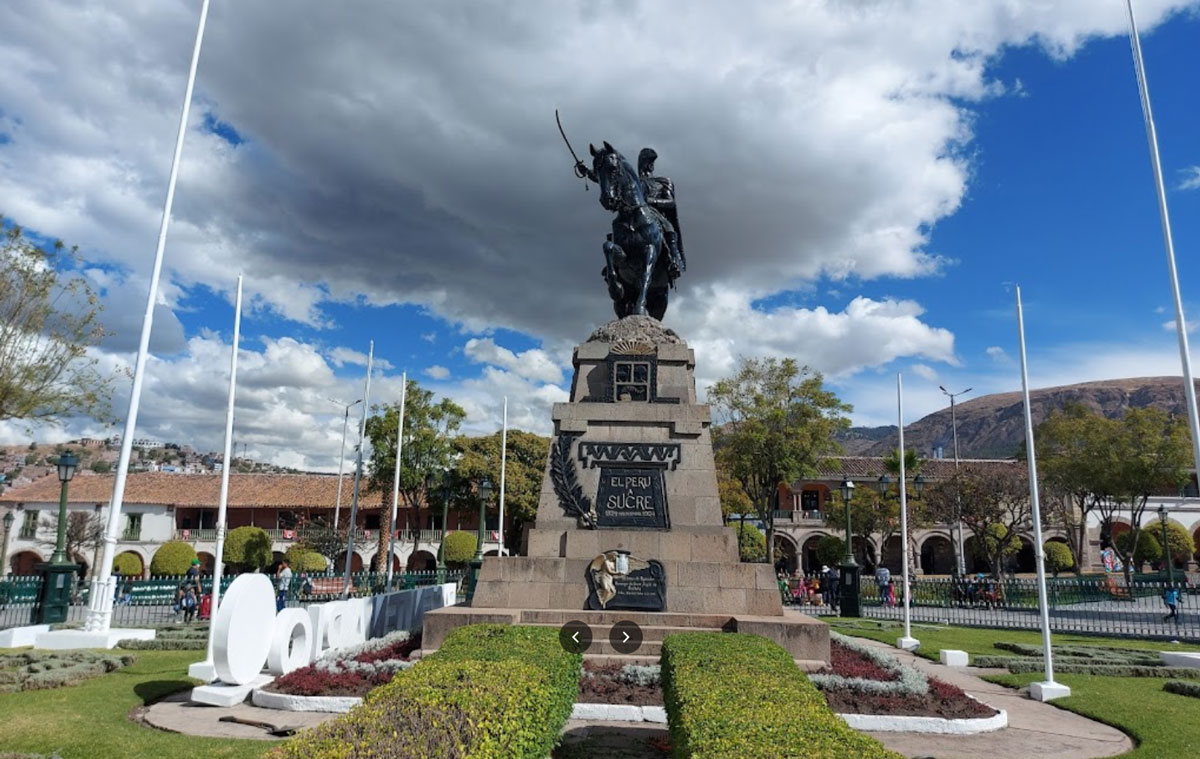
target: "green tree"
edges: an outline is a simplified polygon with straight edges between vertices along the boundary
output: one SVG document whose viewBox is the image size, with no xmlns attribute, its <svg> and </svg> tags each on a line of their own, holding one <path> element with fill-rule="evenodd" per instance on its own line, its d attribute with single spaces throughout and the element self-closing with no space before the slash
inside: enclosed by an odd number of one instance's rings
<svg viewBox="0 0 1200 759">
<path fill-rule="evenodd" d="M 477 537 L 474 532 L 464 531 L 454 531 L 446 534 L 440 549 L 443 554 L 443 562 L 449 566 L 459 567 L 464 565 L 474 557 L 477 549 Z"/>
<path fill-rule="evenodd" d="M 413 512 L 409 523 L 415 527 L 420 524 L 420 510 L 425 503 L 425 475 L 451 469 L 455 459 L 454 438 L 467 413 L 450 399 L 435 400 L 433 392 L 422 388 L 414 379 L 408 379 L 406 389 L 399 489 L 401 504 Z M 375 413 L 367 419 L 366 430 L 372 449 L 368 470 L 367 490 L 386 493 L 381 522 L 385 528 L 379 531 L 379 549 L 372 563 L 377 568 L 388 554 L 389 537 L 396 528 L 392 520 L 392 494 L 395 471 L 399 407 L 397 403 L 373 409 Z"/>
<path fill-rule="evenodd" d="M 1117 549 L 1123 555 L 1132 558 L 1125 563 L 1132 564 L 1137 568 L 1148 562 L 1158 562 L 1162 557 L 1163 553 L 1160 541 L 1152 529 L 1145 529 L 1141 530 L 1130 530 L 1119 535 L 1114 542 Z"/>
<path fill-rule="evenodd" d="M 823 564 L 831 567 L 839 565 L 844 557 L 846 552 L 846 544 L 843 539 L 833 535 L 829 535 L 821 538 L 818 542 L 816 548 L 817 559 Z"/>
<path fill-rule="evenodd" d="M 292 548 L 315 553 L 326 559 L 328 566 L 332 566 L 338 557 L 345 551 L 348 544 L 348 533 L 346 528 L 335 528 L 329 519 L 321 517 L 303 521 L 297 527 L 297 539 Z"/>
<path fill-rule="evenodd" d="M 114 557 L 113 566 L 113 571 L 118 572 L 125 577 L 140 577 L 143 575 L 144 567 L 142 560 L 136 553 L 126 551 Z"/>
<path fill-rule="evenodd" d="M 182 541 L 168 541 L 158 548 L 151 559 L 150 571 L 152 575 L 184 575 L 190 567 L 193 560 L 197 559 L 197 553 L 191 545 Z"/>
<path fill-rule="evenodd" d="M 816 473 L 818 466 L 825 457 L 841 451 L 833 436 L 850 425 L 846 415 L 852 408 L 824 387 L 821 373 L 799 365 L 794 359 L 762 359 L 743 359 L 736 373 L 710 388 L 708 396 L 719 422 L 713 429 L 714 448 L 726 471 L 742 485 L 765 528 L 767 563 L 774 563 L 774 512 L 778 507 L 779 486 Z"/>
<path fill-rule="evenodd" d="M 1169 553 L 1176 565 L 1185 566 L 1192 558 L 1196 550 L 1195 542 L 1192 536 L 1184 527 L 1170 520 L 1167 524 Z M 1147 526 L 1143 528 L 1154 533 L 1161 541 L 1161 524 L 1154 527 Z"/>
<path fill-rule="evenodd" d="M 1060 572 L 1070 570 L 1075 564 L 1071 549 L 1067 544 L 1056 541 L 1048 541 L 1044 544 L 1045 562 L 1046 566 L 1052 573 L 1056 579 Z"/>
<path fill-rule="evenodd" d="M 97 459 L 91 463 L 90 467 L 91 471 L 101 474 L 107 473 L 111 471 L 111 463 L 102 459 Z"/>
<path fill-rule="evenodd" d="M 505 536 L 505 549 L 514 547 L 525 523 L 532 522 L 536 517 L 542 481 L 549 450 L 550 438 L 511 428 L 508 432 L 505 472 L 505 517 L 512 519 L 512 533 Z M 453 492 L 464 492 L 466 483 L 476 483 L 486 476 L 492 481 L 494 489 L 492 507 L 498 509 L 501 462 L 501 432 L 490 435 L 475 437 L 460 436 L 453 442 L 457 455 L 454 475 L 460 484 Z"/>
<path fill-rule="evenodd" d="M 65 417 L 83 415 L 99 418 L 108 416 L 111 378 L 100 374 L 98 359 L 87 356 L 88 349 L 98 344 L 105 333 L 98 319 L 101 308 L 97 294 L 83 275 L 78 273 L 76 251 L 56 241 L 47 250 L 30 241 L 16 225 L 0 231 L 0 392 L 0 419 L 58 423 Z"/>
<path fill-rule="evenodd" d="M 286 552 L 286 558 L 294 572 L 324 572 L 329 565 L 329 561 L 321 554 L 298 543 L 294 543 Z"/>
<path fill-rule="evenodd" d="M 223 561 L 235 571 L 252 571 L 266 567 L 272 563 L 273 559 L 272 543 L 266 531 L 258 527 L 242 526 L 229 531 L 224 542 Z"/>
<path fill-rule="evenodd" d="M 65 550 L 69 559 L 73 561 L 85 560 L 89 552 L 101 543 L 104 533 L 105 525 L 98 514 L 90 511 L 68 511 L 65 538 Z M 57 510 L 53 516 L 44 517 L 41 521 L 41 529 L 38 533 L 38 542 L 46 548 L 51 549 L 56 546 L 57 534 Z"/>
<path fill-rule="evenodd" d="M 764 561 L 767 555 L 765 537 L 762 531 L 752 524 L 741 522 L 735 527 L 738 537 L 739 554 L 741 561 L 758 563 Z"/>
<path fill-rule="evenodd" d="M 953 523 L 957 513 L 961 513 L 963 523 L 975 538 L 975 549 L 989 565 L 995 577 L 999 577 L 1004 567 L 1004 560 L 1021 549 L 1020 531 L 1030 524 L 1032 513 L 1025 467 L 1015 463 L 1010 466 L 993 465 L 984 467 L 964 463 L 958 471 L 948 479 L 939 481 L 926 488 L 924 500 L 930 518 L 939 523 Z"/>
<path fill-rule="evenodd" d="M 721 459 L 717 459 L 717 479 L 722 515 L 725 519 L 735 516 L 743 516 L 753 510 L 753 504 L 743 488 L 740 482 L 727 472 Z"/>
</svg>

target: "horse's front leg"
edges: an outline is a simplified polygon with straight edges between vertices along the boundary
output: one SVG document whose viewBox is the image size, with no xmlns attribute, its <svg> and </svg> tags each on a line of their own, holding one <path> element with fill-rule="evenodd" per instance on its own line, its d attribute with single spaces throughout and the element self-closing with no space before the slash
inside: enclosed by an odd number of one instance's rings
<svg viewBox="0 0 1200 759">
<path fill-rule="evenodd" d="M 659 252 L 660 245 L 651 243 L 644 246 L 645 268 L 643 272 L 635 313 L 639 315 L 648 315 L 647 304 L 648 295 Z"/>
</svg>

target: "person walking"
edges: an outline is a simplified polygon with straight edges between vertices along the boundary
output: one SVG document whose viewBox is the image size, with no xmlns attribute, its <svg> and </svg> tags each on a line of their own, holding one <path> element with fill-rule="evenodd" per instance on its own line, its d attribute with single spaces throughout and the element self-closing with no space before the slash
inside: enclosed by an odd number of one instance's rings
<svg viewBox="0 0 1200 759">
<path fill-rule="evenodd" d="M 286 607 L 288 594 L 292 580 L 293 574 L 288 562 L 285 558 L 280 564 L 279 568 L 276 573 L 276 581 L 277 593 L 276 600 L 277 612 L 281 611 Z"/>
<path fill-rule="evenodd" d="M 1174 620 L 1176 625 L 1180 624 L 1180 618 L 1178 612 L 1178 606 L 1180 598 L 1180 594 L 1179 589 L 1172 585 L 1165 590 L 1163 596 L 1164 602 L 1170 611 L 1164 618 L 1164 622 L 1168 620 Z"/>
<path fill-rule="evenodd" d="M 823 566 L 822 591 L 825 602 L 835 613 L 838 612 L 839 606 L 838 592 L 839 588 L 840 577 L 837 569 Z"/>
<path fill-rule="evenodd" d="M 877 586 L 880 602 L 887 606 L 887 591 L 888 585 L 891 579 L 891 574 L 889 569 L 885 566 L 881 564 L 875 569 L 875 581 Z"/>
</svg>

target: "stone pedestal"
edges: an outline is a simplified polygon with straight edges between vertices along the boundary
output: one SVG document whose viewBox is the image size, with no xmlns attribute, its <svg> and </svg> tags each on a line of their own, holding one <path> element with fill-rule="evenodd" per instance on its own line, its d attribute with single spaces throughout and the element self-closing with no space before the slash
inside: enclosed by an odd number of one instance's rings
<svg viewBox="0 0 1200 759">
<path fill-rule="evenodd" d="M 653 627 L 744 630 L 748 628 L 784 643 L 799 660 L 828 660 L 827 627 L 806 618 L 784 617 L 777 582 L 770 565 L 740 563 L 735 532 L 722 523 L 710 432 L 709 406 L 696 403 L 693 351 L 675 334 L 650 317 L 627 317 L 604 326 L 576 349 L 570 401 L 553 406 L 554 431 L 534 527 L 526 535 L 524 557 L 485 558 L 469 613 L 448 609 L 428 614 L 425 629 L 426 648 L 436 647 L 449 626 L 485 617 L 520 623 L 554 624 L 547 615 L 521 616 L 522 611 L 549 610 L 597 614 L 605 620 L 614 615 Z M 672 618 L 668 624 L 654 622 L 665 614 Z"/>
</svg>

